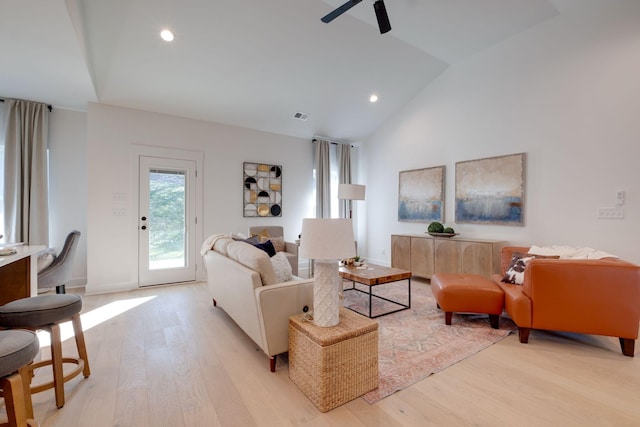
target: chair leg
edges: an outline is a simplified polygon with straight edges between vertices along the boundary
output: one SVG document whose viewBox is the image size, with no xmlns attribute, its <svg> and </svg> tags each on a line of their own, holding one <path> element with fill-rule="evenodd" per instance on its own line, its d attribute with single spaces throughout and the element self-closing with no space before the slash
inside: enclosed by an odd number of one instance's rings
<svg viewBox="0 0 640 427">
<path fill-rule="evenodd" d="M 25 393 L 21 375 L 17 374 L 14 374 L 8 377 L 5 377 L 0 380 L 0 385 L 3 391 L 8 421 L 8 426 L 27 426 L 27 404 L 25 401 Z"/>
<path fill-rule="evenodd" d="M 634 357 L 634 353 L 635 341 L 634 339 L 624 338 L 619 338 L 620 343 L 622 352 L 624 355 L 630 357 Z"/>
<path fill-rule="evenodd" d="M 25 403 L 26 411 L 26 415 L 28 419 L 33 419 L 34 417 L 30 387 L 32 375 L 32 371 L 29 369 L 29 365 L 26 365 L 19 370 L 23 386 L 24 399 Z"/>
<path fill-rule="evenodd" d="M 66 293 L 66 289 L 64 284 L 56 286 L 56 294 L 64 294 Z"/>
<path fill-rule="evenodd" d="M 278 356 L 272 356 L 274 357 L 270 357 L 270 372 L 275 372 L 276 368 L 276 357 Z"/>
<path fill-rule="evenodd" d="M 520 343 L 528 343 L 528 340 L 530 332 L 530 328 L 520 327 L 519 328 L 519 339 Z"/>
<path fill-rule="evenodd" d="M 77 314 L 72 317 L 72 321 L 74 332 L 75 339 L 79 358 L 83 360 L 84 364 L 83 369 L 83 374 L 86 379 L 90 376 L 90 370 L 88 356 L 82 327 L 80 314 Z"/>
<path fill-rule="evenodd" d="M 489 318 L 491 327 L 494 329 L 499 329 L 499 315 L 491 314 L 489 314 Z"/>
<path fill-rule="evenodd" d="M 55 394 L 57 408 L 62 408 L 65 402 L 64 393 L 64 384 L 63 365 L 62 346 L 60 328 L 58 324 L 51 324 L 49 330 L 51 337 L 51 351 L 53 374 L 53 379 Z"/>
<path fill-rule="evenodd" d="M 445 312 L 445 324 L 447 325 L 451 325 L 452 323 L 452 318 L 453 312 Z"/>
</svg>

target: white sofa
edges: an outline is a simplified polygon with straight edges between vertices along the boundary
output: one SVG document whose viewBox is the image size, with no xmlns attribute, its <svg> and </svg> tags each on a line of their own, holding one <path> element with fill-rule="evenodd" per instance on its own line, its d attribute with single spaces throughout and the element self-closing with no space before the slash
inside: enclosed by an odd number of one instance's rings
<svg viewBox="0 0 640 427">
<path fill-rule="evenodd" d="M 279 283 L 278 275 L 282 277 L 282 271 L 272 268 L 288 264 L 283 254 L 280 260 L 272 259 L 263 251 L 247 243 L 233 240 L 230 235 L 213 235 L 207 238 L 201 250 L 205 262 L 208 285 L 213 301 L 213 305 L 223 309 L 258 346 L 270 359 L 270 370 L 275 371 L 276 355 L 288 352 L 288 317 L 313 309 L 313 280 L 300 278 L 289 274 L 288 280 Z"/>
</svg>

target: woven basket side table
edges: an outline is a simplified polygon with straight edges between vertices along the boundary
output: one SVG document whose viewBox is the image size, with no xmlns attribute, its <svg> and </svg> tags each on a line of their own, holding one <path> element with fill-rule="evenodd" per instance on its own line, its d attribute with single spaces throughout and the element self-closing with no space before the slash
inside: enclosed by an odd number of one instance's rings
<svg viewBox="0 0 640 427">
<path fill-rule="evenodd" d="M 302 315 L 291 316 L 289 320 L 289 377 L 320 411 L 325 412 L 350 401 L 378 387 L 378 322 L 341 307 L 340 312 L 340 323 L 333 327 L 319 327 L 304 319 Z"/>
</svg>

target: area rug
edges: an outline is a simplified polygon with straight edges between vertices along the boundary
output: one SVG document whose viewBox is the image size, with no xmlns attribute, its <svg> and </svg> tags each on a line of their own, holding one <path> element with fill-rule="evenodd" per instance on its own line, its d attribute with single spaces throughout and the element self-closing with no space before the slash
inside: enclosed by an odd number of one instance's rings
<svg viewBox="0 0 640 427">
<path fill-rule="evenodd" d="M 466 358 L 484 349 L 506 337 L 518 329 L 509 318 L 500 317 L 500 329 L 491 329 L 487 315 L 454 314 L 451 327 L 446 325 L 444 312 L 438 309 L 428 284 L 414 282 L 411 287 L 411 309 L 379 317 L 375 320 L 379 321 L 379 387 L 363 396 L 364 400 L 371 404 L 393 393 L 409 386 Z M 404 281 L 374 287 L 374 293 L 407 304 L 407 285 Z M 368 296 L 360 292 L 350 290 L 344 292 L 344 305 L 361 313 L 368 313 Z M 384 301 L 373 298 L 372 315 L 392 310 L 394 306 Z M 344 282 L 350 288 L 352 282 Z M 358 285 L 362 289 L 366 291 L 366 287 Z"/>
</svg>

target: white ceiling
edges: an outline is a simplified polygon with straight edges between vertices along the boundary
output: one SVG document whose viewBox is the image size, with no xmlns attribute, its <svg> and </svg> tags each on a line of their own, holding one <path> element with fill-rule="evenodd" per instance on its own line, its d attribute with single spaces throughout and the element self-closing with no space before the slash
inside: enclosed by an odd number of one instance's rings
<svg viewBox="0 0 640 427">
<path fill-rule="evenodd" d="M 365 138 L 383 122 L 402 107 L 449 66 L 567 10 L 596 0 L 385 0 L 392 27 L 391 33 L 379 34 L 371 0 L 365 0 L 327 25 L 320 18 L 347 0 L 21 0 L 0 0 L 0 97 L 36 100 L 61 108 L 85 111 L 90 101 L 222 123 L 304 138 L 318 135 L 354 143 Z M 163 42 L 158 35 L 164 27 L 172 29 L 177 37 L 172 43 Z M 297 111 L 311 114 L 306 122 L 292 118 Z M 375 105 L 367 100 L 374 91 L 380 98 Z"/>
</svg>

